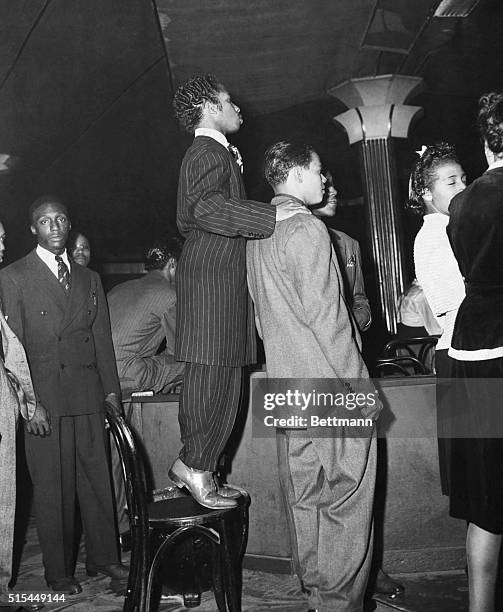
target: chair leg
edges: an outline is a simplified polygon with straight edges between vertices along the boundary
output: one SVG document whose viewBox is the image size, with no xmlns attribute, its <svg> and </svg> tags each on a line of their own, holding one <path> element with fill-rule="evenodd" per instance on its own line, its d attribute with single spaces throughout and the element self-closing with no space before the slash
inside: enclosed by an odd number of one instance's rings
<svg viewBox="0 0 503 612">
<path fill-rule="evenodd" d="M 147 528 L 145 532 L 141 534 L 141 543 L 139 565 L 137 576 L 137 585 L 139 585 L 139 589 L 138 600 L 136 604 L 138 608 L 138 612 L 148 612 L 150 604 L 150 592 L 148 585 L 150 562 L 152 551 L 151 552 L 152 542 L 152 532 Z"/>
<path fill-rule="evenodd" d="M 141 535 L 137 526 L 131 526 L 132 541 L 130 567 L 126 595 L 123 607 L 123 612 L 132 612 L 136 609 L 142 610 L 141 600 L 143 591 L 141 582 L 144 578 L 146 574 L 146 567 L 147 561 L 142 553 L 143 544 Z"/>
<path fill-rule="evenodd" d="M 220 545 L 213 542 L 212 545 L 212 576 L 213 590 L 216 603 L 219 612 L 227 612 L 224 587 L 222 575 L 222 557 L 220 553 Z"/>
<path fill-rule="evenodd" d="M 237 578 L 237 572 L 241 570 L 241 563 L 237 560 L 233 554 L 226 521 L 221 521 L 221 554 L 223 557 L 223 563 L 225 571 L 224 576 L 224 582 L 228 608 L 230 612 L 241 612 L 241 593 L 238 587 L 239 582 Z"/>
<path fill-rule="evenodd" d="M 239 550 L 238 557 L 239 562 L 242 563 L 246 549 L 248 540 L 249 520 L 249 510 L 250 500 L 249 496 L 242 499 L 240 511 L 241 515 L 240 536 L 241 538 Z"/>
</svg>

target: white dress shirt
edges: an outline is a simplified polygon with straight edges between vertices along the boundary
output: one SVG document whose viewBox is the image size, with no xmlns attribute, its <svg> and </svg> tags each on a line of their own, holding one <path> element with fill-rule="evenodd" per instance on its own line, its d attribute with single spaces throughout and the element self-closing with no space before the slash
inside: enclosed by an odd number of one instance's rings
<svg viewBox="0 0 503 612">
<path fill-rule="evenodd" d="M 58 263 L 55 254 L 42 247 L 38 244 L 36 248 L 36 253 L 39 257 L 49 268 L 56 278 L 58 278 Z M 61 255 L 60 255 L 64 263 L 67 265 L 69 273 L 71 273 L 71 266 L 68 257 L 66 249 Z"/>
</svg>

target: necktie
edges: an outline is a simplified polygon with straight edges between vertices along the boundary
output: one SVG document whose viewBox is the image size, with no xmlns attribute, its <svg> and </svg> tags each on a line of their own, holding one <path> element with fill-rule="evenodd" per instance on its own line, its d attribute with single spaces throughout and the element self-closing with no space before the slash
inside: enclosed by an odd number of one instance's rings
<svg viewBox="0 0 503 612">
<path fill-rule="evenodd" d="M 70 275 L 69 270 L 66 264 L 63 260 L 61 256 L 57 255 L 55 256 L 58 266 L 58 280 L 66 292 L 70 289 Z"/>
<path fill-rule="evenodd" d="M 231 153 L 233 156 L 235 161 L 239 167 L 242 174 L 243 172 L 243 160 L 241 155 L 237 147 L 231 144 L 228 144 L 228 149 Z"/>
</svg>

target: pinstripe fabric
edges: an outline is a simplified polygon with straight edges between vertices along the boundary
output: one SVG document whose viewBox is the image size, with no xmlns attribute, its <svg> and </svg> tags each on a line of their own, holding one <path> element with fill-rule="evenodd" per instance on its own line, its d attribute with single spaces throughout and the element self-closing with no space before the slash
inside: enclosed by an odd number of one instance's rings
<svg viewBox="0 0 503 612">
<path fill-rule="evenodd" d="M 177 270 L 177 319 L 178 323 L 175 354 L 179 360 L 210 365 L 240 366 L 255 361 L 255 338 L 252 306 L 247 292 L 245 247 L 247 238 L 264 238 L 273 232 L 275 221 L 275 209 L 271 205 L 244 199 L 245 193 L 239 168 L 228 150 L 209 136 L 197 136 L 188 150 L 182 163 L 179 182 L 177 219 L 178 227 L 186 239 Z"/>
<path fill-rule="evenodd" d="M 182 393 L 180 398 L 179 419 L 183 448 L 179 457 L 188 465 L 196 469 L 215 471 L 219 458 L 232 431 L 237 412 L 240 392 L 242 371 L 240 367 L 212 366 L 191 363 L 187 363 Z M 191 409 L 185 410 L 188 405 Z"/>
<path fill-rule="evenodd" d="M 177 268 L 177 331 L 175 347 L 175 358 L 187 362 L 179 418 L 183 446 L 179 457 L 191 467 L 213 471 L 232 429 L 238 405 L 242 366 L 255 361 L 255 335 L 253 309 L 246 282 L 246 238 L 265 238 L 274 230 L 276 211 L 271 205 L 243 199 L 246 197 L 239 167 L 228 149 L 209 136 L 197 136 L 187 151 L 181 166 L 178 194 L 177 224 L 186 241 Z"/>
</svg>

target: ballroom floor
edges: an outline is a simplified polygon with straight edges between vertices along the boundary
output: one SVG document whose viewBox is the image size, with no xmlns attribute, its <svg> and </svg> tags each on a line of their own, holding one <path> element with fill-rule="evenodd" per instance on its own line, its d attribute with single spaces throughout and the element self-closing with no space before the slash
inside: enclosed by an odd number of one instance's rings
<svg viewBox="0 0 503 612">
<path fill-rule="evenodd" d="M 405 584 L 406 593 L 395 599 L 379 597 L 370 602 L 366 611 L 389 612 L 397 611 L 408 612 L 463 612 L 467 610 L 467 581 L 464 572 L 445 572 L 433 574 L 409 574 L 396 576 Z M 303 600 L 295 576 L 244 570 L 243 581 L 243 612 L 260 612 L 270 610 L 281 612 L 306 612 L 307 607 Z M 67 596 L 65 603 L 46 605 L 44 609 L 51 612 L 58 610 L 68 610 L 72 612 L 98 611 L 103 612 L 119 612 L 122 608 L 123 598 L 114 594 L 109 587 L 109 579 L 105 577 L 90 578 L 85 575 L 82 548 L 75 576 L 83 586 L 83 593 L 73 596 Z M 21 592 L 48 592 L 43 579 L 43 571 L 37 535 L 31 519 L 27 529 L 15 590 Z M 171 598 L 160 603 L 159 611 L 164 612 L 180 612 L 187 610 L 180 599 Z M 216 612 L 217 609 L 211 592 L 202 594 L 201 605 L 196 609 L 202 612 Z M 127 562 L 127 555 L 123 560 Z"/>
</svg>

